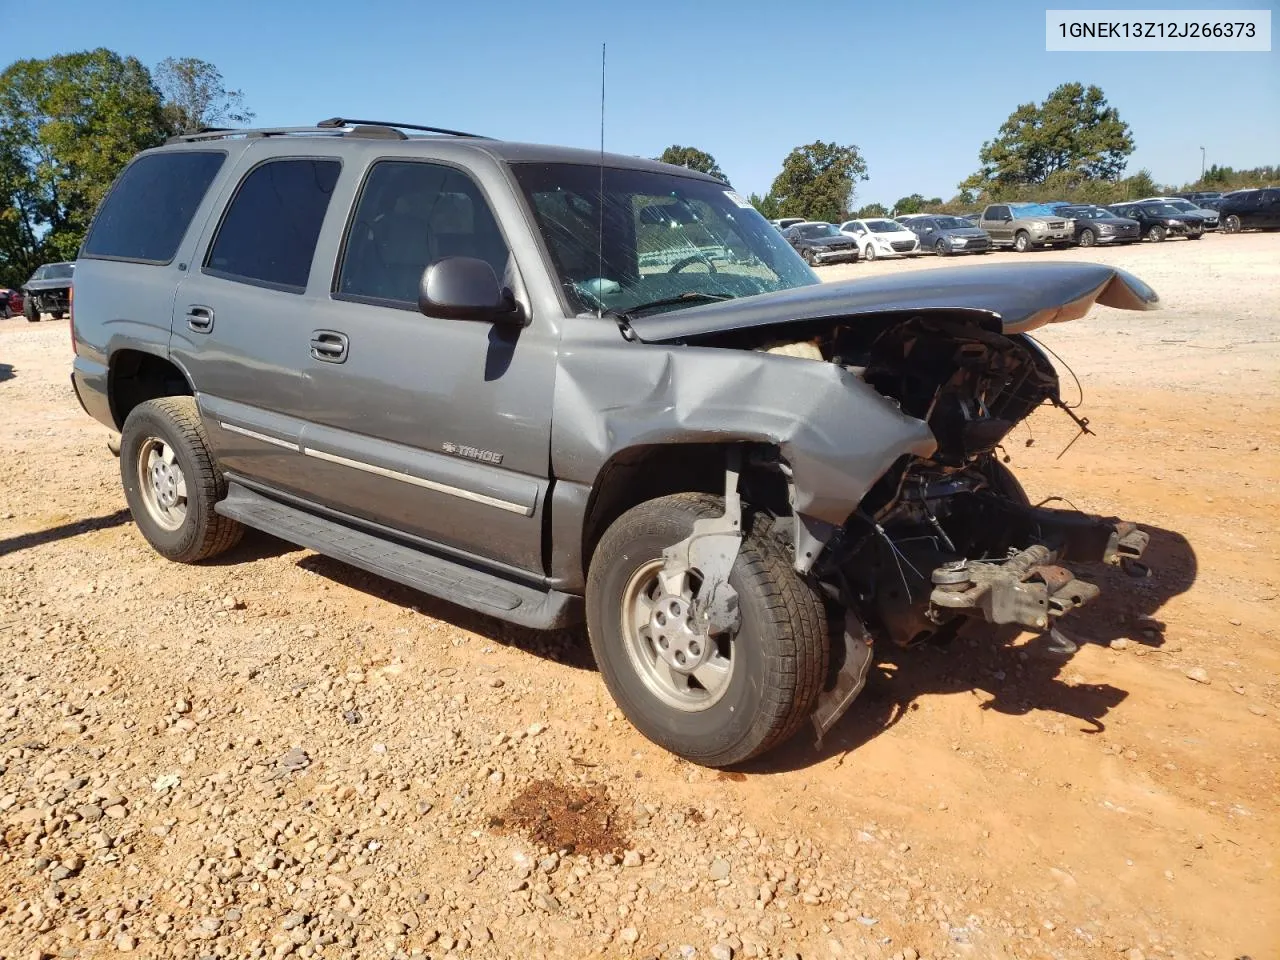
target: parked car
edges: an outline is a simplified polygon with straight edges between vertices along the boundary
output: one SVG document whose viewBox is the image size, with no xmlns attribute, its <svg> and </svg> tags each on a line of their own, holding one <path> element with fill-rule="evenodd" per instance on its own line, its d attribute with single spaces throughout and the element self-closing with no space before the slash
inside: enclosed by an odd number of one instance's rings
<svg viewBox="0 0 1280 960">
<path fill-rule="evenodd" d="M 913 255 L 920 250 L 917 235 L 896 221 L 884 218 L 866 218 L 847 221 L 840 225 L 840 232 L 855 239 L 861 257 L 869 261 L 882 257 L 900 257 Z"/>
<path fill-rule="evenodd" d="M 1139 223 L 1143 238 L 1158 242 L 1170 237 L 1182 236 L 1190 240 L 1200 240 L 1204 231 L 1204 222 L 1200 216 L 1182 211 L 1166 203 L 1145 201 L 1109 205 L 1108 209 L 1118 216 L 1135 220 Z"/>
<path fill-rule="evenodd" d="M 1065 245 L 1071 242 L 1072 232 L 1067 222 L 1050 208 L 1038 204 L 1017 203 L 988 205 L 983 211 L 979 225 L 990 237 L 994 247 L 1008 246 L 1019 252 L 1028 252 L 1034 248 L 1052 245 Z"/>
<path fill-rule="evenodd" d="M 9 288 L 0 288 L 0 317 L 7 319 L 23 312 L 24 300 L 20 290 Z"/>
<path fill-rule="evenodd" d="M 955 253 L 988 253 L 991 248 L 991 239 L 985 231 L 975 226 L 968 219 L 943 215 L 923 215 L 900 219 L 903 225 L 917 235 L 921 250 L 929 250 L 941 257 Z"/>
<path fill-rule="evenodd" d="M 1078 245 L 1088 247 L 1098 244 L 1122 244 L 1138 242 L 1142 239 L 1141 227 L 1137 220 L 1118 216 L 1109 209 L 1090 204 L 1057 206 L 1055 212 L 1072 223 L 1074 239 Z"/>
<path fill-rule="evenodd" d="M 859 255 L 857 243 L 831 223 L 806 221 L 787 228 L 782 235 L 810 266 L 839 262 L 856 262 Z"/>
<path fill-rule="evenodd" d="M 1177 196 L 1171 197 L 1156 197 L 1144 198 L 1143 202 L 1160 202 L 1165 203 L 1184 213 L 1191 213 L 1203 218 L 1205 230 L 1210 231 L 1218 229 L 1219 223 L 1219 215 L 1216 210 L 1205 208 L 1191 201 Z"/>
<path fill-rule="evenodd" d="M 1178 193 L 1173 196 L 1190 201 L 1200 206 L 1205 206 L 1205 201 L 1220 199 L 1224 195 L 1220 192 L 1216 191 L 1202 191 L 1198 192 Z"/>
<path fill-rule="evenodd" d="M 781 231 L 784 231 L 794 225 L 806 222 L 805 218 L 801 217 L 785 217 L 768 221 Z"/>
<path fill-rule="evenodd" d="M 1231 193 L 1221 199 L 1219 210 L 1224 232 L 1235 233 L 1248 229 L 1280 229 L 1280 188 L 1267 188 L 1242 190 Z"/>
<path fill-rule="evenodd" d="M 1046 402 L 1062 404 L 1055 367 L 1028 334 L 1047 322 L 1083 316 L 1095 302 L 1133 311 L 1156 307 L 1157 295 L 1137 278 L 1104 264 L 1046 263 L 901 275 L 823 284 L 763 218 L 719 179 L 634 157 L 449 134 L 409 135 L 424 128 L 333 119 L 315 127 L 184 134 L 131 160 L 100 205 L 79 251 L 72 383 L 84 409 L 118 435 L 123 492 L 140 534 L 164 557 L 190 564 L 229 550 L 247 525 L 476 611 L 534 628 L 564 628 L 584 621 L 601 677 L 622 712 L 653 742 L 700 765 L 731 766 L 773 748 L 810 723 L 819 740 L 863 688 L 876 643 L 945 642 L 968 617 L 1044 630 L 1100 591 L 1062 566 L 1140 557 L 1148 537 L 1131 523 L 1032 504 L 998 454 L 1006 435 Z M 695 248 L 703 231 L 740 252 L 739 263 L 708 264 Z M 688 254 L 670 265 L 640 268 L 641 240 L 652 251 L 661 239 Z"/>
<path fill-rule="evenodd" d="M 39 322 L 42 313 L 50 313 L 54 319 L 61 319 L 70 307 L 75 266 L 75 262 L 59 262 L 40 265 L 22 287 L 24 315 L 30 322 Z"/>
</svg>

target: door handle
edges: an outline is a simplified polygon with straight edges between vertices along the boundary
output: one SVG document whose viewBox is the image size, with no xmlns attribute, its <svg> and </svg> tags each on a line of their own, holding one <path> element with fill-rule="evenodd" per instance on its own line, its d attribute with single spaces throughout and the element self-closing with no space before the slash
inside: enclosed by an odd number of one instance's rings
<svg viewBox="0 0 1280 960">
<path fill-rule="evenodd" d="M 186 317 L 187 325 L 191 331 L 202 333 L 207 333 L 212 330 L 214 323 L 214 311 L 209 307 L 198 305 L 191 305 L 187 308 Z"/>
<path fill-rule="evenodd" d="M 313 332 L 310 342 L 310 353 L 313 358 L 320 361 L 335 363 L 343 363 L 347 357 L 349 346 L 348 336 L 338 331 L 324 330 L 318 330 Z"/>
</svg>

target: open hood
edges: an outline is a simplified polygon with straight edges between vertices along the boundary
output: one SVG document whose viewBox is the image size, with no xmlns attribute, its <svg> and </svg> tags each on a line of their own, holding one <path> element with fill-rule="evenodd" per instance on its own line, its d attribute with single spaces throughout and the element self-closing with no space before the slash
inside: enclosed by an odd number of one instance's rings
<svg viewBox="0 0 1280 960">
<path fill-rule="evenodd" d="M 1149 286 L 1123 270 L 1099 264 L 1054 262 L 1046 263 L 930 269 L 864 279 L 814 284 L 757 296 L 697 306 L 631 319 L 630 328 L 641 342 L 668 342 L 697 338 L 705 335 L 792 322 L 918 312 L 964 312 L 981 314 L 999 322 L 1005 334 L 1024 333 L 1050 323 L 1079 319 L 1096 303 L 1120 309 L 1144 310 L 1156 308 L 1159 298 Z"/>
</svg>

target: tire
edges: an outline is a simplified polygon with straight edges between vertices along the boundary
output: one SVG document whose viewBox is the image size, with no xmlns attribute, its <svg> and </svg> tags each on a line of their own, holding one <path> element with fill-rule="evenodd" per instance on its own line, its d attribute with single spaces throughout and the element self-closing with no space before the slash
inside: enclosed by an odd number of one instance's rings
<svg viewBox="0 0 1280 960">
<path fill-rule="evenodd" d="M 1167 235 L 1167 231 L 1165 227 L 1157 224 L 1152 226 L 1148 232 L 1148 238 L 1155 242 L 1161 242 L 1165 240 Z"/>
<path fill-rule="evenodd" d="M 130 412 L 122 429 L 120 463 L 122 483 L 132 517 L 146 540 L 161 555 L 176 562 L 191 563 L 220 554 L 238 543 L 243 531 L 241 524 L 215 513 L 214 505 L 226 495 L 226 482 L 211 455 L 207 438 L 194 398 L 182 396 L 161 398 L 141 403 Z M 185 491 L 180 504 L 167 504 L 164 486 Z M 154 470 L 161 470 L 161 478 L 153 480 Z M 175 481 L 174 466 L 180 473 Z"/>
<path fill-rule="evenodd" d="M 1241 232 L 1242 226 L 1239 216 L 1232 214 L 1226 217 L 1222 222 L 1222 228 L 1224 232 L 1233 234 Z"/>
<path fill-rule="evenodd" d="M 948 256 L 950 252 L 946 243 L 943 239 L 938 239 L 934 245 L 934 251 L 937 256 L 942 257 Z"/>
<path fill-rule="evenodd" d="M 61 311 L 55 311 L 51 313 L 52 318 L 56 320 L 60 320 L 64 317 L 64 313 Z"/>
<path fill-rule="evenodd" d="M 1203 232 L 1197 232 L 1199 233 L 1188 234 L 1187 237 L 1188 240 L 1199 240 L 1204 236 Z"/>
<path fill-rule="evenodd" d="M 640 636 L 641 629 L 625 627 L 623 614 L 633 595 L 644 596 L 651 591 L 639 588 L 661 560 L 663 549 L 687 537 L 695 520 L 723 514 L 722 499 L 710 495 L 686 493 L 657 498 L 631 509 L 611 525 L 602 538 L 591 561 L 586 591 L 587 623 L 592 650 L 608 690 L 619 708 L 643 735 L 665 749 L 692 762 L 711 767 L 732 767 L 787 741 L 805 722 L 826 679 L 829 639 L 825 609 L 818 591 L 795 573 L 783 548 L 771 537 L 760 518 L 743 540 L 728 581 L 738 594 L 740 625 L 733 638 L 719 640 L 720 658 L 728 650 L 727 679 L 721 687 L 687 688 L 684 708 L 669 702 L 670 690 L 645 663 L 657 663 L 653 642 Z"/>
<path fill-rule="evenodd" d="M 1030 252 L 1033 246 L 1029 235 L 1026 231 L 1019 230 L 1015 235 L 1013 244 L 1013 248 L 1016 252 L 1023 253 Z"/>
<path fill-rule="evenodd" d="M 40 318 L 40 312 L 36 307 L 33 299 L 27 298 L 24 302 L 23 312 L 28 322 L 39 322 Z"/>
<path fill-rule="evenodd" d="M 811 249 L 805 248 L 801 253 L 802 259 L 811 267 L 816 267 L 816 265 L 813 254 Z"/>
<path fill-rule="evenodd" d="M 1095 232 L 1091 229 L 1086 228 L 1082 230 L 1078 242 L 1079 246 L 1084 247 L 1091 247 L 1095 245 L 1097 241 Z"/>
<path fill-rule="evenodd" d="M 863 253 L 863 258 L 868 262 L 872 262 L 876 260 L 877 256 L 874 245 L 869 244 Z"/>
</svg>

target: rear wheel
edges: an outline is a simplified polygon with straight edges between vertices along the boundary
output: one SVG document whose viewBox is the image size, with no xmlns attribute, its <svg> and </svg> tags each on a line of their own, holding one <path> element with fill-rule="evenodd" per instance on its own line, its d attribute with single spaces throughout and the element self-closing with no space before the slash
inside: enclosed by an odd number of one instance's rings
<svg viewBox="0 0 1280 960">
<path fill-rule="evenodd" d="M 1199 240 L 1203 236 L 1203 232 L 1197 232 L 1186 235 L 1189 240 Z"/>
<path fill-rule="evenodd" d="M 144 537 L 157 552 L 171 560 L 187 563 L 209 558 L 230 548 L 242 537 L 241 525 L 216 513 L 213 506 L 226 496 L 226 482 L 212 457 L 194 397 L 165 397 L 141 403 L 130 412 L 122 429 L 120 463 L 122 482 L 130 511 Z"/>
<path fill-rule="evenodd" d="M 1157 224 L 1152 226 L 1148 232 L 1148 238 L 1155 242 L 1160 242 L 1166 239 L 1167 231 L 1165 227 Z"/>
<path fill-rule="evenodd" d="M 1025 231 L 1018 231 L 1015 236 L 1014 243 L 1014 248 L 1016 252 L 1023 253 L 1028 252 L 1033 248 L 1029 234 Z"/>
<path fill-rule="evenodd" d="M 1085 228 L 1081 233 L 1079 237 L 1079 245 L 1083 247 L 1090 247 L 1096 244 L 1096 235 L 1092 229 Z"/>
<path fill-rule="evenodd" d="M 64 313 L 61 311 L 53 311 L 51 314 L 52 318 L 56 320 L 60 320 L 64 317 Z"/>
<path fill-rule="evenodd" d="M 690 613 L 702 584 L 696 572 L 674 577 L 664 575 L 663 549 L 688 537 L 695 520 L 720 516 L 723 501 L 708 494 L 678 494 L 649 501 L 627 512 L 609 527 L 592 557 L 586 592 L 587 618 L 591 646 L 603 678 L 617 705 L 642 734 L 669 751 L 701 765 L 720 767 L 741 763 L 792 737 L 811 712 L 826 676 L 828 649 L 827 619 L 818 592 L 794 571 L 782 547 L 757 522 L 744 537 L 728 581 L 738 595 L 739 623 L 733 633 L 707 636 L 696 627 Z"/>
</svg>

